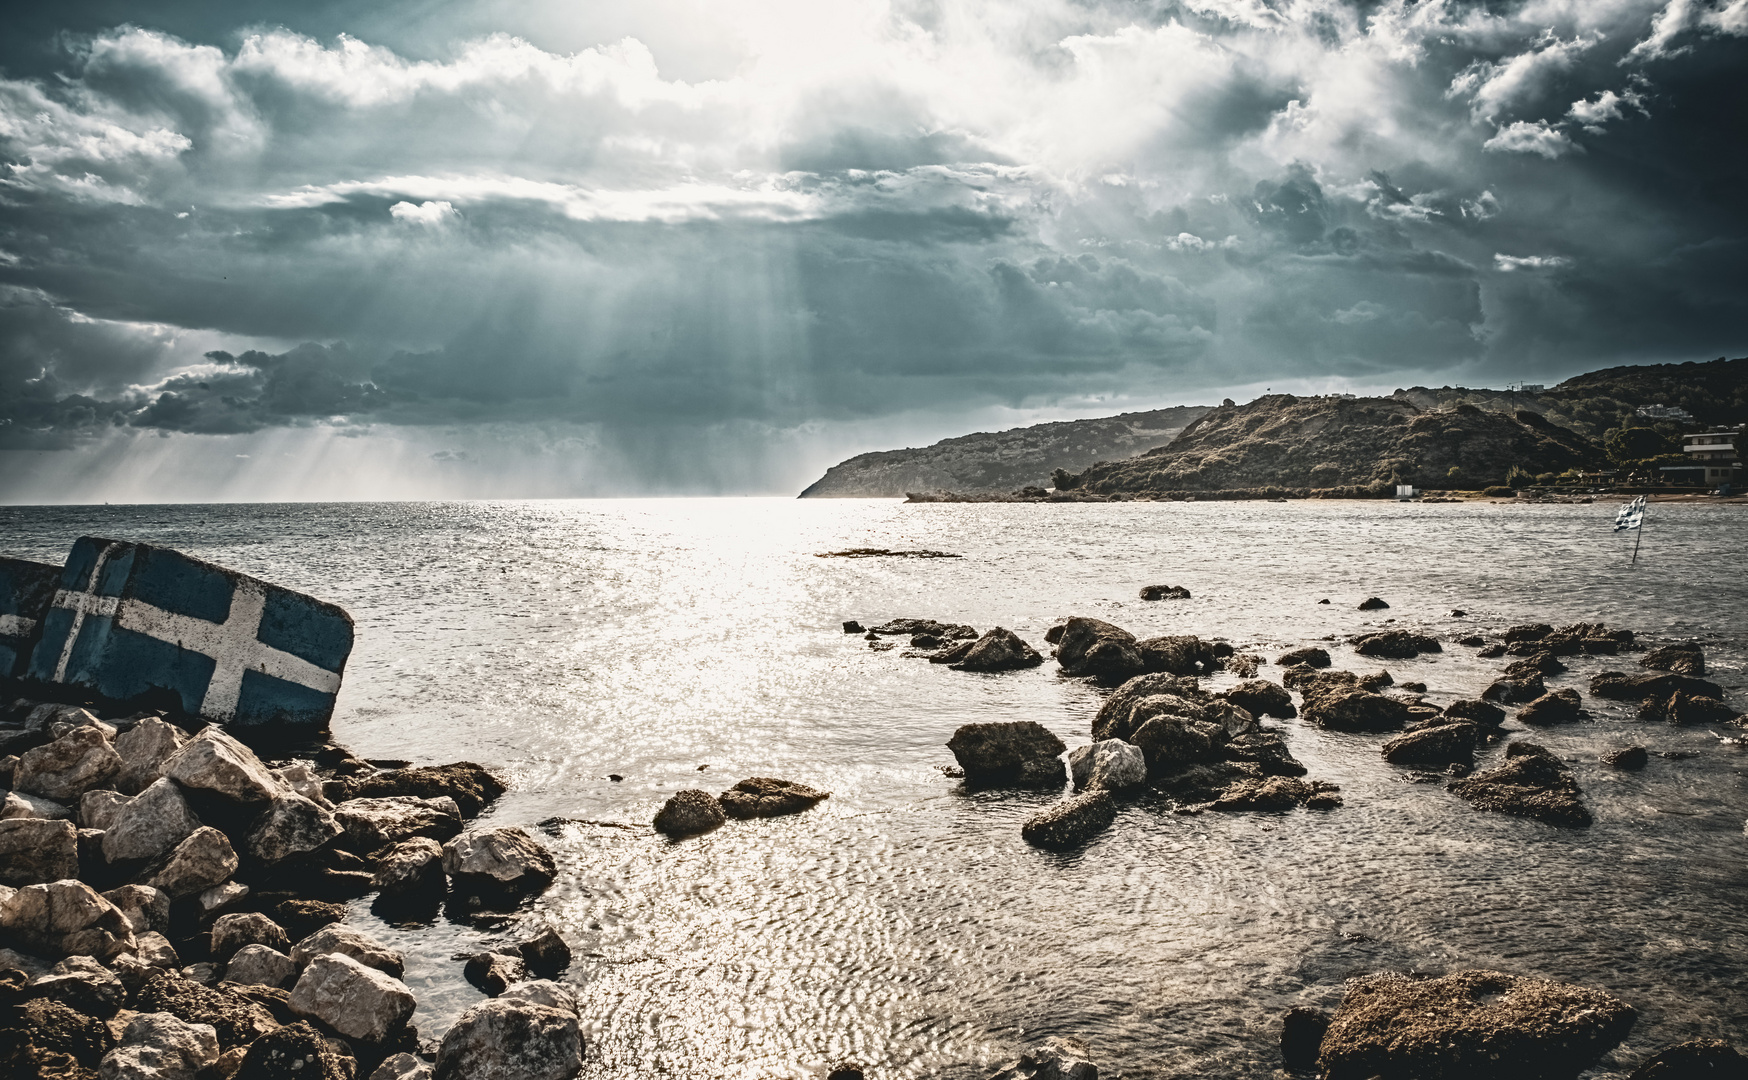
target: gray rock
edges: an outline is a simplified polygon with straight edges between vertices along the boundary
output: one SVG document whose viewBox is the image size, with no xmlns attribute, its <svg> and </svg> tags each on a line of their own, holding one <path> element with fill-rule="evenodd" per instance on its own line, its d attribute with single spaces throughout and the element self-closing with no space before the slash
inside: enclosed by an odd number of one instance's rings
<svg viewBox="0 0 1748 1080">
<path fill-rule="evenodd" d="M 464 1012 L 441 1042 L 434 1074 L 436 1080 L 571 1080 L 581 1068 L 583 1042 L 576 1015 L 527 1001 L 499 998 L 473 1007 Z"/>
<path fill-rule="evenodd" d="M 1478 727 L 1495 728 L 1501 725 L 1506 717 L 1505 710 L 1494 704 L 1476 699 L 1466 699 L 1453 702 L 1445 707 L 1444 715 L 1448 717 L 1473 721 Z"/>
<path fill-rule="evenodd" d="M 224 915 L 215 920 L 210 931 L 210 952 L 215 961 L 228 961 L 235 952 L 248 945 L 263 945 L 276 950 L 285 950 L 290 946 L 286 933 L 279 925 L 267 916 L 258 912 L 250 912 Z"/>
<path fill-rule="evenodd" d="M 1022 826 L 1022 838 L 1032 845 L 1054 850 L 1068 850 L 1088 841 L 1113 823 L 1115 816 L 1115 804 L 1108 791 L 1096 790 L 1058 802 L 1027 819 Z"/>
<path fill-rule="evenodd" d="M 264 804 L 288 789 L 245 745 L 218 728 L 209 726 L 185 744 L 163 763 L 163 774 L 187 788 L 212 792 L 235 802 L 247 804 Z"/>
<path fill-rule="evenodd" d="M 1108 739 L 1069 751 L 1068 764 L 1073 783 L 1077 790 L 1099 790 L 1118 791 L 1137 787 L 1147 783 L 1147 769 L 1145 757 L 1139 748 L 1122 740 Z"/>
<path fill-rule="evenodd" d="M 1507 746 L 1507 761 L 1498 768 L 1454 781 L 1446 787 L 1479 809 L 1537 819 L 1549 824 L 1570 827 L 1583 827 L 1592 823 L 1592 815 L 1582 802 L 1582 793 L 1570 770 L 1555 754 L 1535 744 L 1518 742 Z"/>
<path fill-rule="evenodd" d="M 1648 751 L 1644 746 L 1634 745 L 1605 752 L 1602 756 L 1602 761 L 1615 768 L 1631 771 L 1642 769 L 1648 764 Z"/>
<path fill-rule="evenodd" d="M 1011 631 L 1001 627 L 996 627 L 987 632 L 979 639 L 950 667 L 954 670 L 971 672 L 994 673 L 1036 667 L 1042 663 L 1042 656 L 1026 642 Z"/>
<path fill-rule="evenodd" d="M 1020 1059 L 1005 1066 L 991 1076 L 990 1080 L 1098 1080 L 1099 1068 L 1089 1059 L 1087 1047 L 1077 1039 L 1062 1037 L 1051 1037 L 1025 1052 Z"/>
<path fill-rule="evenodd" d="M 1531 673 L 1518 678 L 1502 678 L 1494 681 L 1483 693 L 1482 700 L 1504 704 L 1521 704 L 1530 702 L 1546 693 L 1545 684 L 1540 673 Z"/>
<path fill-rule="evenodd" d="M 331 811 L 335 806 L 325 797 L 321 780 L 303 762 L 290 765 L 273 770 L 275 775 L 293 791 L 323 808 Z"/>
<path fill-rule="evenodd" d="M 197 1074 L 219 1060 L 219 1042 L 213 1025 L 188 1023 L 167 1012 L 134 1014 L 127 1024 L 118 1047 L 104 1057 L 98 1072 L 100 1080 L 194 1080 Z"/>
<path fill-rule="evenodd" d="M 1319 788 L 1297 778 L 1276 776 L 1264 778 L 1250 778 L 1232 782 L 1210 805 L 1211 809 L 1224 812 L 1239 811 L 1282 812 L 1304 804 L 1319 792 Z"/>
<path fill-rule="evenodd" d="M 1640 661 L 1643 667 L 1699 678 L 1705 677 L 1706 672 L 1703 650 L 1697 643 L 1687 642 L 1663 647 L 1647 653 Z"/>
<path fill-rule="evenodd" d="M 1058 737 L 1033 720 L 966 724 L 957 729 L 947 744 L 969 783 L 983 785 L 1049 786 L 1063 783 L 1067 770 L 1060 758 L 1067 748 Z"/>
<path fill-rule="evenodd" d="M 136 930 L 137 947 L 135 957 L 148 968 L 159 968 L 172 971 L 179 970 L 182 966 L 180 959 L 171 943 L 163 933 L 152 931 L 141 932 Z"/>
<path fill-rule="evenodd" d="M 1173 585 L 1156 585 L 1143 586 L 1138 594 L 1142 601 L 1156 601 L 1170 599 L 1191 599 L 1191 594 L 1185 587 Z"/>
<path fill-rule="evenodd" d="M 1152 673 L 1130 679 L 1109 696 L 1101 707 L 1092 725 L 1092 738 L 1096 741 L 1111 739 L 1127 739 L 1151 716 L 1161 712 L 1199 716 L 1199 711 L 1210 699 L 1199 687 L 1197 679 L 1162 673 Z M 1151 701 L 1156 698 L 1172 699 L 1167 702 Z"/>
<path fill-rule="evenodd" d="M 0 885 L 21 886 L 77 877 L 79 871 L 77 827 L 70 821 L 20 817 L 0 820 Z"/>
<path fill-rule="evenodd" d="M 719 827 L 726 822 L 726 815 L 718 799 L 709 793 L 698 789 L 684 789 L 670 797 L 656 815 L 653 823 L 656 830 L 672 838 L 679 838 L 707 832 Z"/>
<path fill-rule="evenodd" d="M 1327 650 L 1320 647 L 1306 647 L 1287 652 L 1277 658 L 1276 664 L 1284 668 L 1297 665 L 1305 665 L 1315 668 L 1328 668 L 1332 662 L 1331 657 Z"/>
<path fill-rule="evenodd" d="M 1103 620 L 1084 617 L 1072 617 L 1064 623 L 1057 649 L 1057 659 L 1063 671 L 1069 675 L 1090 676 L 1114 686 L 1146 671 L 1146 665 L 1133 634 Z"/>
<path fill-rule="evenodd" d="M 384 853 L 377 856 L 372 885 L 384 896 L 397 896 L 441 886 L 443 882 L 442 860 L 442 845 L 428 837 L 416 837 L 395 844 Z"/>
<path fill-rule="evenodd" d="M 528 974 L 524 961 L 518 956 L 487 951 L 469 957 L 464 968 L 464 976 L 470 983 L 484 991 L 488 996 L 497 997 L 512 984 L 525 980 Z"/>
<path fill-rule="evenodd" d="M 720 796 L 719 801 L 723 811 L 730 818 L 743 819 L 775 817 L 801 812 L 830 797 L 830 793 L 791 781 L 766 777 L 753 777 L 740 782 Z"/>
<path fill-rule="evenodd" d="M 155 717 L 147 717 L 117 737 L 113 744 L 123 763 L 116 780 L 116 787 L 124 793 L 133 794 L 142 791 L 163 776 L 165 763 L 187 743 L 188 736 L 181 728 Z"/>
<path fill-rule="evenodd" d="M 1581 987 L 1484 970 L 1462 971 L 1431 979 L 1387 973 L 1353 979 L 1320 1044 L 1319 1067 L 1325 1080 L 1417 1080 L 1428 1077 L 1572 1077 L 1585 1070 L 1625 1037 L 1635 1021 L 1634 1009 L 1611 995 Z"/>
<path fill-rule="evenodd" d="M 1663 1049 L 1635 1068 L 1627 1080 L 1726 1080 L 1740 1080 L 1748 1075 L 1748 1059 L 1723 1039 L 1701 1038 L 1686 1041 Z"/>
<path fill-rule="evenodd" d="M 117 809 L 110 828 L 105 832 L 103 846 L 105 858 L 112 863 L 155 859 L 176 848 L 203 826 L 191 809 L 177 784 L 166 778 L 161 778 L 150 785 L 139 795 Z"/>
<path fill-rule="evenodd" d="M 1532 726 L 1548 726 L 1579 721 L 1585 717 L 1580 696 L 1576 690 L 1562 688 L 1545 694 L 1528 703 L 1517 713 L 1516 720 Z"/>
<path fill-rule="evenodd" d="M 331 953 L 313 958 L 299 978 L 289 998 L 289 1008 L 298 1015 L 317 1019 L 344 1036 L 380 1046 L 404 1027 L 416 1008 L 416 998 L 402 981 L 341 953 Z"/>
<path fill-rule="evenodd" d="M 56 965 L 49 973 L 35 980 L 29 988 L 30 995 L 58 1001 L 84 1014 L 101 1017 L 113 1016 L 126 1001 L 127 991 L 121 980 L 90 956 L 70 956 Z"/>
<path fill-rule="evenodd" d="M 103 894 L 104 898 L 124 913 L 136 934 L 151 932 L 166 933 L 170 927 L 170 899 L 159 890 L 138 884 L 122 886 Z"/>
<path fill-rule="evenodd" d="M 1470 763 L 1473 759 L 1477 729 L 1472 722 L 1451 722 L 1424 727 L 1393 737 L 1383 744 L 1381 752 L 1386 761 L 1400 765 L 1444 765 L 1456 762 Z"/>
<path fill-rule="evenodd" d="M 1438 640 L 1430 636 L 1403 630 L 1389 630 L 1362 636 L 1353 643 L 1354 650 L 1359 655 L 1392 659 L 1410 659 L 1424 652 L 1442 652 L 1442 647 Z"/>
<path fill-rule="evenodd" d="M 308 1022 L 300 1022 L 279 1027 L 255 1040 L 248 1047 L 240 1067 L 232 1080 L 355 1080 L 358 1064 L 341 1041 L 327 1038 Z"/>
<path fill-rule="evenodd" d="M 572 952 L 569 946 L 553 927 L 546 925 L 536 936 L 517 945 L 516 951 L 524 960 L 531 971 L 544 978 L 554 977 L 568 967 L 572 958 Z"/>
<path fill-rule="evenodd" d="M 104 962 L 123 952 L 131 952 L 138 946 L 128 917 L 84 883 L 71 879 L 23 887 L 0 899 L 0 932 L 25 948 L 46 955 L 85 955 Z"/>
<path fill-rule="evenodd" d="M 384 1060 L 371 1074 L 369 1080 L 430 1080 L 432 1073 L 431 1065 L 407 1053 L 398 1053 Z"/>
<path fill-rule="evenodd" d="M 196 898 L 196 903 L 203 919 L 210 919 L 238 905 L 251 891 L 250 886 L 234 881 L 227 881 L 201 891 Z"/>
<path fill-rule="evenodd" d="M 443 842 L 459 834 L 464 826 L 460 809 L 453 798 L 442 796 L 427 799 L 411 796 L 353 799 L 338 804 L 333 817 L 345 832 L 348 845 L 359 852 L 371 852 L 390 844 L 420 836 Z"/>
<path fill-rule="evenodd" d="M 101 730 L 91 727 L 77 727 L 50 743 L 24 752 L 15 768 L 12 786 L 17 790 L 64 802 L 76 799 L 86 791 L 108 785 L 121 769 L 122 761 Z"/>
<path fill-rule="evenodd" d="M 574 989 L 564 984 L 546 979 L 538 979 L 519 982 L 508 987 L 498 997 L 503 1000 L 525 1001 L 540 1006 L 556 1009 L 574 1016 L 579 1015 L 579 1005 Z"/>
<path fill-rule="evenodd" d="M 62 708 L 48 724 L 47 729 L 51 739 L 57 739 L 78 728 L 91 728 L 100 732 L 106 740 L 113 741 L 118 733 L 117 727 L 101 720 L 88 710 L 81 707 L 68 706 Z"/>
<path fill-rule="evenodd" d="M 38 796 L 18 791 L 6 791 L 0 801 L 0 820 L 19 818 L 30 818 L 48 820 L 68 820 L 73 816 L 70 808 L 60 803 Z M 104 795 L 120 797 L 113 792 L 88 792 L 82 797 L 81 802 L 93 795 Z M 89 826 L 97 829 L 102 826 Z"/>
<path fill-rule="evenodd" d="M 106 831 L 113 826 L 122 808 L 128 804 L 130 798 L 117 791 L 108 789 L 95 789 L 84 793 L 79 800 L 78 820 L 82 828 Z"/>
<path fill-rule="evenodd" d="M 1289 719 L 1297 716 L 1297 710 L 1293 703 L 1289 692 L 1284 687 L 1266 680 L 1257 679 L 1243 682 L 1219 695 L 1255 716 L 1268 716 L 1278 719 Z"/>
<path fill-rule="evenodd" d="M 164 892 L 174 901 L 197 895 L 228 881 L 238 868 L 239 860 L 227 837 L 216 828 L 202 826 L 189 835 L 175 847 L 166 863 L 145 883 Z"/>
<path fill-rule="evenodd" d="M 1359 687 L 1357 680 L 1345 685 L 1324 675 L 1304 689 L 1303 716 L 1308 723 L 1329 730 L 1351 732 L 1381 732 L 1401 728 L 1409 721 L 1408 704 Z"/>
<path fill-rule="evenodd" d="M 1218 643 L 1203 640 L 1193 635 L 1168 635 L 1139 640 L 1135 647 L 1142 659 L 1144 671 L 1186 676 L 1210 673 L 1223 667 L 1220 661 L 1221 652 Z M 1225 654 L 1231 654 L 1228 646 Z"/>
<path fill-rule="evenodd" d="M 290 951 L 291 960 L 302 967 L 322 955 L 339 954 L 399 978 L 404 972 L 404 960 L 400 953 L 379 944 L 355 930 L 336 923 L 321 928 L 295 944 Z"/>
<path fill-rule="evenodd" d="M 520 828 L 506 827 L 471 831 L 458 836 L 443 847 L 443 868 L 458 888 L 485 888 L 525 893 L 541 891 L 556 878 L 556 865 L 550 853 Z"/>
<path fill-rule="evenodd" d="M 288 989 L 295 983 L 299 972 L 297 964 L 282 952 L 263 944 L 249 944 L 238 949 L 227 964 L 225 975 L 227 981 L 245 985 L 257 985 Z"/>
<path fill-rule="evenodd" d="M 275 796 L 246 840 L 246 848 L 254 858 L 267 865 L 275 864 L 293 856 L 314 852 L 341 835 L 343 831 L 334 814 L 301 795 L 285 792 Z"/>
</svg>

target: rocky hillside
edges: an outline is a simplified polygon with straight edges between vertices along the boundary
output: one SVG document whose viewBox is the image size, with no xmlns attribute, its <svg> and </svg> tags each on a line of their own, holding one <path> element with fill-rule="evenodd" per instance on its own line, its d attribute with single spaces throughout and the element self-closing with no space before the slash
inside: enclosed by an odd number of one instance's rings
<svg viewBox="0 0 1748 1080">
<path fill-rule="evenodd" d="M 995 433 L 980 433 L 944 440 L 928 447 L 876 452 L 856 456 L 829 469 L 825 476 L 802 492 L 801 497 L 901 497 L 911 491 L 1005 492 L 1031 485 L 1047 486 L 1054 469 L 1080 470 L 1097 462 L 1123 459 L 1171 441 L 1181 431 L 1210 410 L 1202 405 L 1122 414 L 1106 418 L 1042 424 Z"/>
<path fill-rule="evenodd" d="M 1056 486 L 1096 494 L 1287 487 L 1328 488 L 1409 482 L 1423 487 L 1474 487 L 1502 483 L 1513 465 L 1538 473 L 1600 467 L 1605 462 L 1600 446 L 1528 409 L 1507 415 L 1463 403 L 1451 409 L 1425 410 L 1401 398 L 1351 398 L 1269 395 L 1242 406 L 1224 406 L 1210 411 L 1170 444 L 1129 460 L 1096 464 L 1076 476 L 1060 478 Z"/>
</svg>

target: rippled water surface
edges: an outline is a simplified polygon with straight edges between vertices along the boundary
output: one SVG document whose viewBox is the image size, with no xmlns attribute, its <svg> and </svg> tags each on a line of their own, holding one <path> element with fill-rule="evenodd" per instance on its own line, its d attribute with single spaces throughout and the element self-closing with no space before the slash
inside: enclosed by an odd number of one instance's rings
<svg viewBox="0 0 1748 1080">
<path fill-rule="evenodd" d="M 1086 742 L 1098 692 L 1054 668 L 981 677 L 871 649 L 839 623 L 912 616 L 1011 628 L 1035 644 L 1060 616 L 1091 613 L 1137 632 L 1216 635 L 1263 654 L 1372 629 L 1391 619 L 1447 639 L 1523 621 L 1609 621 L 1653 641 L 1700 638 L 1712 673 L 1742 709 L 1748 594 L 1740 568 L 1748 506 L 1653 506 L 1637 569 L 1628 566 L 1631 537 L 1610 534 L 1614 506 L 1323 504 L 907 505 L 878 501 L 676 500 L 509 503 L 0 508 L 6 553 L 57 561 L 83 532 L 167 544 L 342 604 L 359 624 L 334 733 L 360 756 L 490 763 L 514 778 L 488 820 L 529 825 L 554 816 L 587 821 L 555 829 L 562 877 L 539 905 L 572 943 L 591 1039 L 586 1076 L 812 1077 L 830 1060 L 853 1057 L 882 1077 L 973 1076 L 1045 1034 L 1080 1034 L 1100 1061 L 1130 1077 L 1267 1077 L 1276 1071 L 1279 1015 L 1293 1004 L 1333 1005 L 1350 973 L 1485 966 L 1602 986 L 1640 1009 L 1635 1034 L 1595 1075 L 1622 1075 L 1654 1048 L 1702 1034 L 1748 1043 L 1747 757 L 1703 731 L 1638 723 L 1628 710 L 1593 700 L 1594 721 L 1533 736 L 1571 759 L 1597 824 L 1579 832 L 1483 813 L 1381 761 L 1377 737 L 1324 733 L 1286 722 L 1291 748 L 1317 778 L 1341 784 L 1347 804 L 1336 812 L 1180 816 L 1150 799 L 1129 804 L 1104 836 L 1067 857 L 1028 848 L 1018 825 L 1055 794 L 967 791 L 941 773 L 954 727 L 973 720 L 1038 720 L 1073 746 Z M 655 809 L 678 788 L 722 789 L 750 774 L 789 777 L 835 793 L 814 811 L 671 844 L 647 828 Z M 460 920 L 389 926 L 358 904 L 355 918 L 406 950 L 427 1036 L 477 998 L 453 957 L 505 931 Z M 1389 664 L 1397 681 L 1424 680 L 1435 703 L 1478 694 L 1502 664 L 1451 644 L 1443 654 Z M 952 560 L 824 559 L 814 553 L 850 547 L 938 548 L 964 555 Z M 1640 774 L 1599 765 L 1600 751 L 1629 742 L 1697 757 L 1657 758 Z M 1580 658 L 1550 685 L 1586 688 L 1594 671 L 1636 665 L 1624 658 Z M 1136 591 L 1150 582 L 1187 585 L 1192 601 L 1141 603 Z M 1332 640 L 1339 667 L 1377 669 Z M 1366 595 L 1385 596 L 1389 611 L 1356 611 Z"/>
</svg>

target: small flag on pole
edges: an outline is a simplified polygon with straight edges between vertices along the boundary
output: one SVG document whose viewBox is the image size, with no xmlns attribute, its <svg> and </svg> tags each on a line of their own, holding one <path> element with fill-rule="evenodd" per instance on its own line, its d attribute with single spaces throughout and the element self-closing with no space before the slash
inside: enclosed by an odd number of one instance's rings
<svg viewBox="0 0 1748 1080">
<path fill-rule="evenodd" d="M 1643 495 L 1622 506 L 1614 523 L 1613 530 L 1617 532 L 1641 527 L 1646 505 L 1646 499 Z"/>
</svg>

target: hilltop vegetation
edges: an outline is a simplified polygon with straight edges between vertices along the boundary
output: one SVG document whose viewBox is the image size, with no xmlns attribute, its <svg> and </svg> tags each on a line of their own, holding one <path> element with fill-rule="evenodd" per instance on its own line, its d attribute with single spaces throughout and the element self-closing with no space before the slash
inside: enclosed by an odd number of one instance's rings
<svg viewBox="0 0 1748 1080">
<path fill-rule="evenodd" d="M 1098 494 L 1247 489 L 1282 487 L 1318 489 L 1368 487 L 1401 483 L 1430 487 L 1479 487 L 1503 483 L 1514 468 L 1534 474 L 1601 467 L 1605 460 L 1601 447 L 1527 409 L 1509 415 L 1466 404 L 1428 411 L 1400 398 L 1352 398 L 1269 395 L 1245 405 L 1213 409 L 1171 443 L 1130 460 L 1097 464 L 1077 475 L 1058 474 L 1057 487 Z"/>
<path fill-rule="evenodd" d="M 1020 487 L 1048 485 L 1053 468 L 1082 469 L 1098 461 L 1124 458 L 1164 444 L 1209 410 L 1203 406 L 1187 406 L 1124 414 L 1107 418 L 1041 424 L 995 433 L 978 433 L 944 440 L 927 447 L 869 453 L 853 457 L 830 469 L 825 476 L 802 492 L 801 497 L 901 497 L 912 491 L 1006 492 Z"/>
</svg>

